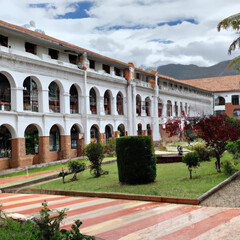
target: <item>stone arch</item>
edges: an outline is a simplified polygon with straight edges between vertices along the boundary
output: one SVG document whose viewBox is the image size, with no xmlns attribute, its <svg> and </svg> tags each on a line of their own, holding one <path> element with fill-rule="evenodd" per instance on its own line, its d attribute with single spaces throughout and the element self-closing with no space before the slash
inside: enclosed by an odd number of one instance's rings
<svg viewBox="0 0 240 240">
<path fill-rule="evenodd" d="M 172 103 L 169 99 L 167 102 L 167 117 L 171 117 L 172 115 Z"/>
<path fill-rule="evenodd" d="M 76 84 L 72 84 L 69 90 L 70 98 L 70 113 L 72 114 L 76 114 L 80 113 L 80 87 Z"/>
<path fill-rule="evenodd" d="M 34 155 L 38 154 L 39 142 L 39 126 L 38 126 L 34 124 L 31 124 L 27 126 L 24 132 L 25 143 L 25 147 L 26 155 Z"/>
<path fill-rule="evenodd" d="M 62 92 L 63 94 L 63 87 L 61 83 L 59 81 L 55 80 L 50 83 L 48 87 L 49 91 L 49 108 L 50 112 L 60 113 L 63 105 Z"/>
<path fill-rule="evenodd" d="M 112 100 L 113 96 L 111 91 L 109 89 L 105 91 L 104 96 L 104 107 L 105 115 L 111 115 L 112 113 Z"/>
<path fill-rule="evenodd" d="M 28 76 L 30 77 L 25 78 L 23 82 L 23 108 L 25 111 L 29 111 L 38 112 L 39 110 L 39 103 L 42 101 L 39 101 L 39 90 L 41 90 L 41 84 L 37 77 Z"/>
<path fill-rule="evenodd" d="M 98 114 L 99 110 L 99 92 L 97 88 L 96 87 L 92 87 L 89 91 L 89 103 L 90 103 L 89 105 L 91 114 Z"/>
<path fill-rule="evenodd" d="M 4 124 L 0 126 L 0 158 L 11 158 L 12 152 L 12 144 L 13 134 L 12 134 L 14 130 L 12 127 L 6 124 Z"/>
<path fill-rule="evenodd" d="M 221 96 L 218 96 L 215 100 L 215 106 L 220 106 L 225 105 L 225 98 Z"/>
<path fill-rule="evenodd" d="M 136 112 L 138 116 L 141 116 L 142 104 L 141 96 L 138 94 L 136 96 Z"/>
<path fill-rule="evenodd" d="M 114 133 L 113 132 L 113 126 L 110 124 L 109 124 L 105 126 L 105 137 L 106 141 L 111 138 L 112 138 Z"/>
<path fill-rule="evenodd" d="M 61 131 L 58 124 L 54 124 L 50 129 L 49 134 L 49 150 L 52 151 L 57 151 L 61 150 Z"/>
<path fill-rule="evenodd" d="M 99 142 L 100 140 L 100 133 L 99 126 L 97 124 L 93 124 L 90 129 L 90 137 L 91 141 L 95 142 Z"/>
<path fill-rule="evenodd" d="M 11 82 L 7 76 L 1 73 L 0 74 L 0 110 L 3 111 L 11 111 L 12 107 L 12 105 L 15 101 L 14 102 L 13 89 Z"/>
<path fill-rule="evenodd" d="M 158 99 L 158 117 L 162 117 L 163 103 L 163 102 L 159 97 Z"/>
<path fill-rule="evenodd" d="M 140 123 L 138 123 L 137 128 L 137 134 L 138 136 L 142 136 L 143 132 L 142 128 L 142 124 Z"/>
<path fill-rule="evenodd" d="M 124 115 L 124 111 L 123 100 L 123 95 L 121 91 L 120 90 L 117 94 L 116 99 L 116 106 L 118 115 Z"/>
<path fill-rule="evenodd" d="M 145 108 L 146 116 L 151 116 L 151 101 L 150 97 L 146 97 L 145 100 Z"/>
<path fill-rule="evenodd" d="M 120 124 L 117 129 L 119 132 L 119 136 L 121 137 L 126 135 L 125 125 L 124 124 Z"/>
<path fill-rule="evenodd" d="M 0 71 L 0 74 L 4 75 L 8 80 L 10 84 L 11 88 L 16 88 L 17 86 L 16 82 L 12 75 L 8 72 L 4 71 Z"/>
</svg>

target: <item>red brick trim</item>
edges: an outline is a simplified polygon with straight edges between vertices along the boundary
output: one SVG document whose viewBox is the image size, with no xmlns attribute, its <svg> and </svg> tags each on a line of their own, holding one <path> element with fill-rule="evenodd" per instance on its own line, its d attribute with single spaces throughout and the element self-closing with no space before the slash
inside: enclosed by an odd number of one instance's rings
<svg viewBox="0 0 240 240">
<path fill-rule="evenodd" d="M 71 196 L 80 197 L 78 196 L 85 197 L 91 197 L 106 198 L 119 199 L 132 200 L 145 201 L 160 202 L 173 203 L 184 204 L 197 205 L 201 202 L 197 199 L 188 199 L 178 198 L 164 197 L 158 196 L 142 195 L 128 194 L 112 193 L 108 193 L 102 192 L 104 193 L 96 192 L 78 192 L 76 191 L 58 190 L 36 189 L 34 188 L 27 188 L 25 189 L 21 189 L 17 192 L 20 193 L 29 193 L 33 194 L 37 193 L 41 194 L 62 195 Z"/>
</svg>

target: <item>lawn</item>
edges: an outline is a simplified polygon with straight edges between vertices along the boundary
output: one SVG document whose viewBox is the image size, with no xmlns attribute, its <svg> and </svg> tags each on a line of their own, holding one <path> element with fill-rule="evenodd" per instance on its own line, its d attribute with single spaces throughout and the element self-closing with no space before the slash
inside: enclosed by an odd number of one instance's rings
<svg viewBox="0 0 240 240">
<path fill-rule="evenodd" d="M 214 167 L 214 159 L 210 162 L 202 162 L 200 167 L 193 174 L 193 179 L 189 180 L 189 173 L 185 164 L 181 163 L 161 164 L 157 164 L 157 177 L 155 182 L 150 184 L 136 185 L 120 185 L 118 179 L 117 164 L 114 163 L 103 166 L 103 169 L 109 171 L 109 175 L 105 175 L 98 178 L 94 178 L 90 175 L 89 170 L 84 171 L 83 173 L 79 174 L 79 180 L 76 182 L 68 182 L 63 184 L 61 178 L 44 184 L 34 185 L 35 188 L 66 190 L 82 191 L 105 192 L 112 192 L 136 194 L 153 195 L 184 198 L 196 198 L 227 178 L 223 173 L 217 173 Z M 67 180 L 72 176 L 67 176 L 66 179 Z M 228 158 L 229 154 L 223 157 Z"/>
<path fill-rule="evenodd" d="M 69 163 L 66 163 L 62 164 L 58 164 L 50 166 L 43 167 L 30 169 L 28 170 L 28 174 L 38 173 L 39 172 L 52 171 L 59 170 L 59 172 L 62 168 L 67 169 L 67 164 Z M 26 175 L 26 170 L 22 171 L 21 171 L 14 173 L 3 175 L 0 176 L 0 180 L 2 178 L 6 178 L 20 176 Z M 107 157 L 103 159 L 103 162 L 110 161 L 116 159 L 116 157 Z M 90 165 L 90 162 L 86 159 L 81 160 L 88 166 Z"/>
</svg>

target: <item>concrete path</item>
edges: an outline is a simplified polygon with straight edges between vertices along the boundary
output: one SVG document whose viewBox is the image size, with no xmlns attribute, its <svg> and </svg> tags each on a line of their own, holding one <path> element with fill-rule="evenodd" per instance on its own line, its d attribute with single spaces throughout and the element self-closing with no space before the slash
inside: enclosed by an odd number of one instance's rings
<svg viewBox="0 0 240 240">
<path fill-rule="evenodd" d="M 51 209 L 69 209 L 67 213 L 67 217 L 63 225 L 64 228 L 69 228 L 71 224 L 74 220 L 79 219 L 83 221 L 83 225 L 81 229 L 84 234 L 94 235 L 107 240 L 115 240 L 119 239 L 124 240 L 138 240 L 142 239 L 151 240 L 157 239 L 172 240 L 186 240 L 195 239 L 200 240 L 213 239 L 240 239 L 240 230 L 239 226 L 240 220 L 240 209 L 236 208 L 221 208 L 160 203 L 110 199 L 102 198 L 93 198 L 75 197 L 32 194 L 3 194 L 0 194 L 0 203 L 5 211 L 23 214 L 28 216 L 31 215 L 37 215 L 41 207 L 41 203 L 45 200 L 48 202 Z"/>
</svg>

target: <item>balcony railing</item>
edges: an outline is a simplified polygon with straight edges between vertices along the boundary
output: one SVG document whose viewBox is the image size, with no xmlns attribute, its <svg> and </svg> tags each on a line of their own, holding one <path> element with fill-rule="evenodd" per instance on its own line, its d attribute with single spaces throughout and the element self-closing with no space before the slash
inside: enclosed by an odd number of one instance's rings
<svg viewBox="0 0 240 240">
<path fill-rule="evenodd" d="M 0 102 L 0 111 L 11 111 L 11 103 L 7 102 Z"/>
</svg>

